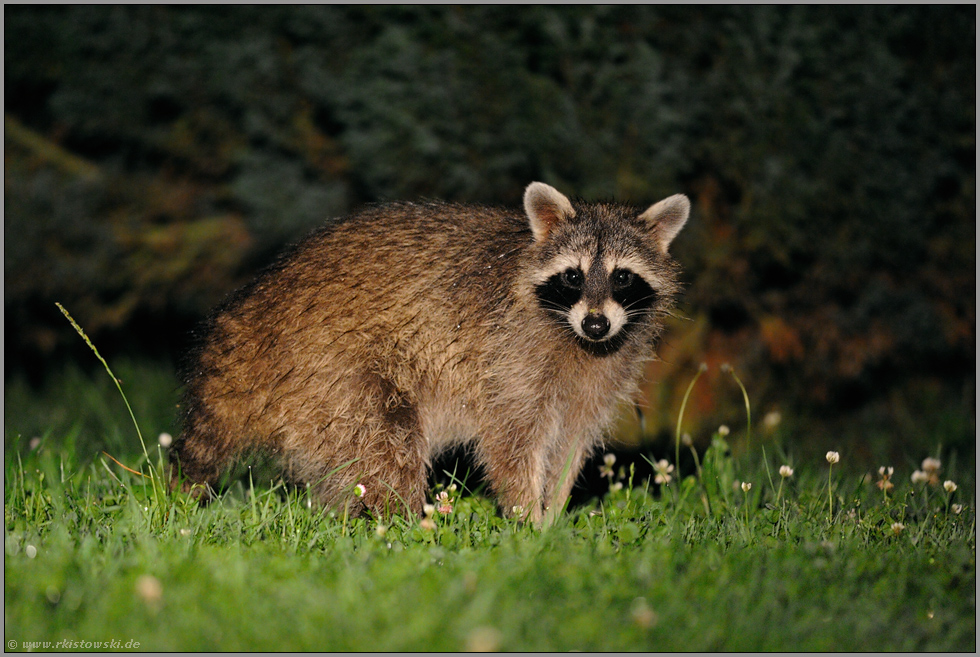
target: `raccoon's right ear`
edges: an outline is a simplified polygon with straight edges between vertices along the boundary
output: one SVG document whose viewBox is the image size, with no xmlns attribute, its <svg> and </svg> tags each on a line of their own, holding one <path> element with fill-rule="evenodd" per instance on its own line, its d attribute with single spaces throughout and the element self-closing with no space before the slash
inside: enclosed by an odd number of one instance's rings
<svg viewBox="0 0 980 657">
<path fill-rule="evenodd" d="M 525 189 L 524 200 L 524 206 L 535 240 L 539 242 L 547 238 L 553 229 L 558 223 L 575 216 L 575 212 L 569 200 L 555 188 L 540 182 L 533 182 Z"/>
<path fill-rule="evenodd" d="M 653 205 L 640 215 L 640 219 L 644 221 L 655 232 L 656 238 L 662 252 L 666 253 L 670 244 L 686 223 L 690 213 L 690 201 L 684 194 L 675 194 Z"/>
</svg>

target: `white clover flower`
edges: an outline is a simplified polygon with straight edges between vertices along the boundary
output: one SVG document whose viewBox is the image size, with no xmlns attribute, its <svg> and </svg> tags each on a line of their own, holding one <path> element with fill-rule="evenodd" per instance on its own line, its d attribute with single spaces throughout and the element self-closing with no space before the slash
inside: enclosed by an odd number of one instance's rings
<svg viewBox="0 0 980 657">
<path fill-rule="evenodd" d="M 839 463 L 840 457 L 839 452 L 834 451 L 828 451 L 826 455 L 826 459 L 828 463 L 833 464 Z"/>
<path fill-rule="evenodd" d="M 613 465 L 615 464 L 616 458 L 615 454 L 608 453 L 603 456 L 604 465 L 599 466 L 600 476 L 612 479 L 614 475 Z"/>
<path fill-rule="evenodd" d="M 951 510 L 952 510 L 954 514 L 958 515 L 962 512 L 963 508 L 963 504 L 952 504 L 951 506 Z"/>
<path fill-rule="evenodd" d="M 435 513 L 436 507 L 432 504 L 426 503 L 423 507 L 423 512 L 426 517 L 430 517 Z"/>
<path fill-rule="evenodd" d="M 656 473 L 655 479 L 655 483 L 663 485 L 668 485 L 672 479 L 671 473 L 674 471 L 674 465 L 670 464 L 666 459 L 662 459 L 653 465 L 653 468 Z"/>
<path fill-rule="evenodd" d="M 384 524 L 379 524 L 376 528 L 375 533 L 379 538 L 383 538 L 387 532 L 387 528 Z"/>
<path fill-rule="evenodd" d="M 954 482 L 950 480 L 946 480 L 943 485 L 943 486 L 947 493 L 952 493 L 957 490 L 957 486 Z"/>
<path fill-rule="evenodd" d="M 37 548 L 33 545 L 26 545 L 25 552 L 28 558 L 33 559 L 37 556 Z"/>
<path fill-rule="evenodd" d="M 747 493 L 752 487 L 752 483 L 748 482 L 742 482 L 741 484 L 741 488 L 744 493 Z"/>
<path fill-rule="evenodd" d="M 658 620 L 658 616 L 650 607 L 647 603 L 646 599 L 642 597 L 638 597 L 634 599 L 631 608 L 631 616 L 633 621 L 640 627 L 644 629 L 650 628 L 656 624 Z"/>
<path fill-rule="evenodd" d="M 726 425 L 722 425 L 718 428 L 717 432 L 720 436 L 724 437 L 729 435 L 730 434 L 730 430 L 728 426 Z"/>
<path fill-rule="evenodd" d="M 692 438 L 690 434 L 685 432 L 682 436 L 681 439 L 682 444 L 687 447 L 693 447 L 693 442 Z"/>
<path fill-rule="evenodd" d="M 502 639 L 502 635 L 497 629 L 487 626 L 481 626 L 472 630 L 466 638 L 466 644 L 465 648 L 467 652 L 499 652 Z"/>
<path fill-rule="evenodd" d="M 781 422 L 781 416 L 780 412 L 774 410 L 766 414 L 763 419 L 763 424 L 766 428 L 771 430 L 777 427 Z"/>
<path fill-rule="evenodd" d="M 788 465 L 782 465 L 779 470 L 779 474 L 784 478 L 788 478 L 792 476 L 794 472 L 793 468 Z"/>
<path fill-rule="evenodd" d="M 941 469 L 941 461 L 936 458 L 928 457 L 923 460 L 921 467 L 926 477 L 926 482 L 932 486 L 938 486 L 940 482 L 938 475 Z"/>
<path fill-rule="evenodd" d="M 879 474 L 881 478 L 877 483 L 877 486 L 886 493 L 894 487 L 894 485 L 890 480 L 890 479 L 894 472 L 894 468 L 882 466 L 879 469 Z"/>
<path fill-rule="evenodd" d="M 171 446 L 173 439 L 171 434 L 165 432 L 160 434 L 159 433 L 158 441 L 159 445 L 164 448 L 167 448 Z"/>
<path fill-rule="evenodd" d="M 144 574 L 137 578 L 135 585 L 136 593 L 146 604 L 152 608 L 158 608 L 163 592 L 162 584 L 154 575 Z"/>
<path fill-rule="evenodd" d="M 924 483 L 928 482 L 929 478 L 930 478 L 928 474 L 921 470 L 915 470 L 911 476 L 911 480 L 913 484 Z"/>
<path fill-rule="evenodd" d="M 891 525 L 891 530 L 893 535 L 897 536 L 905 529 L 905 525 L 899 522 L 896 522 Z"/>
<path fill-rule="evenodd" d="M 448 491 L 442 491 L 436 495 L 436 501 L 438 505 L 437 509 L 440 514 L 450 514 L 453 510 L 453 503 L 455 498 L 450 498 Z"/>
</svg>

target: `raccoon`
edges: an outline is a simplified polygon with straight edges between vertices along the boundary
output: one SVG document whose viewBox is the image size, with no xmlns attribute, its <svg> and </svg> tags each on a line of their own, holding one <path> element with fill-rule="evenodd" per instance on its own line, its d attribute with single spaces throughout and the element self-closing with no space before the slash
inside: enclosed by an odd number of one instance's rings
<svg viewBox="0 0 980 657">
<path fill-rule="evenodd" d="M 691 206 L 684 195 L 671 196 L 641 212 L 618 204 L 573 203 L 552 186 L 535 181 L 525 189 L 522 212 L 438 202 L 388 204 L 369 208 L 316 231 L 211 315 L 185 377 L 184 428 L 171 453 L 173 485 L 207 497 L 228 465 L 248 449 L 273 454 L 287 480 L 309 487 L 312 497 L 327 506 L 346 505 L 351 513 L 421 512 L 425 503 L 429 466 L 434 456 L 451 445 L 468 444 L 504 512 L 538 524 L 550 520 L 562 507 L 586 459 L 615 418 L 619 403 L 634 396 L 645 364 L 655 357 L 655 346 L 678 286 L 678 268 L 667 249 L 687 220 Z"/>
</svg>

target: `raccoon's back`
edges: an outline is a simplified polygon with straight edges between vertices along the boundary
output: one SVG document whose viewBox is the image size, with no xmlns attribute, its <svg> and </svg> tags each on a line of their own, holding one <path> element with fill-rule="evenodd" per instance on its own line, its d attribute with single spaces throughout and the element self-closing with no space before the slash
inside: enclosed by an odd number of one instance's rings
<svg viewBox="0 0 980 657">
<path fill-rule="evenodd" d="M 250 379 L 255 387 L 267 386 L 288 371 L 338 367 L 338 359 L 355 358 L 395 372 L 445 358 L 455 350 L 471 349 L 493 314 L 504 310 L 532 237 L 523 217 L 492 208 L 438 203 L 401 203 L 371 208 L 313 233 L 239 294 L 212 318 L 199 369 L 227 379 Z"/>
<path fill-rule="evenodd" d="M 355 304 L 368 303 L 378 312 L 391 305 L 411 305 L 415 299 L 452 301 L 457 294 L 489 293 L 496 297 L 504 294 L 516 272 L 521 252 L 531 243 L 531 234 L 523 217 L 492 208 L 438 203 L 399 203 L 372 208 L 319 231 L 301 244 L 282 270 L 282 291 L 288 294 L 313 287 L 350 298 Z M 477 300 L 467 299 L 467 305 Z"/>
</svg>

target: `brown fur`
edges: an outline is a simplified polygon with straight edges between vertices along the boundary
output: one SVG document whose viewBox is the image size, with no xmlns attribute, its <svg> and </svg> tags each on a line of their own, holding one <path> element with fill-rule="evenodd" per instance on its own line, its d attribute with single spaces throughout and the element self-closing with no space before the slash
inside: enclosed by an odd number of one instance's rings
<svg viewBox="0 0 980 657">
<path fill-rule="evenodd" d="M 675 289 L 676 269 L 665 249 L 688 215 L 684 198 L 681 218 L 651 208 L 644 214 L 617 205 L 573 205 L 554 189 L 534 182 L 525 196 L 526 215 L 498 209 L 437 203 L 401 203 L 370 208 L 313 234 L 214 314 L 187 376 L 184 431 L 172 451 L 174 485 L 215 484 L 223 470 L 245 450 L 257 448 L 276 456 L 289 480 L 310 485 L 314 497 L 327 505 L 348 504 L 352 512 L 421 511 L 425 501 L 428 468 L 433 455 L 454 443 L 469 442 L 505 512 L 516 511 L 536 522 L 563 503 L 586 457 L 612 422 L 618 403 L 634 394 L 645 362 L 654 357 L 654 344 Z M 607 354 L 592 353 L 540 303 L 534 291 L 555 255 L 605 239 L 604 231 L 640 256 L 659 296 L 653 310 L 639 319 L 619 348 Z M 365 486 L 363 498 L 352 494 L 356 483 Z"/>
</svg>

